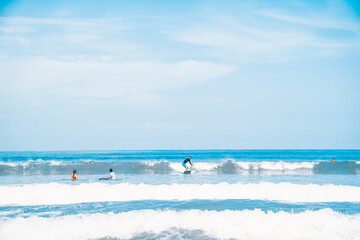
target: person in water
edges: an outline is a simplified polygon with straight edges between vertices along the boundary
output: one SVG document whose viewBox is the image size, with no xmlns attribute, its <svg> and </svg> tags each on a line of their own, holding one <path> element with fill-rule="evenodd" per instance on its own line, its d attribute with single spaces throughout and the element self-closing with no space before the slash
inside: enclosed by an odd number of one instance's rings
<svg viewBox="0 0 360 240">
<path fill-rule="evenodd" d="M 74 181 L 78 180 L 77 173 L 76 175 L 76 170 L 73 170 L 72 177 L 72 181 Z"/>
<path fill-rule="evenodd" d="M 182 165 L 185 169 L 186 172 L 188 169 L 187 162 L 189 162 L 192 166 L 193 164 L 191 162 L 191 156 L 190 156 L 184 160 L 182 164 Z"/>
<path fill-rule="evenodd" d="M 332 158 L 331 162 L 335 162 L 335 158 Z"/>
<path fill-rule="evenodd" d="M 114 174 L 113 169 L 108 170 L 110 171 L 110 176 L 106 177 L 106 179 L 112 179 L 112 180 L 116 179 L 115 172 Z"/>
</svg>

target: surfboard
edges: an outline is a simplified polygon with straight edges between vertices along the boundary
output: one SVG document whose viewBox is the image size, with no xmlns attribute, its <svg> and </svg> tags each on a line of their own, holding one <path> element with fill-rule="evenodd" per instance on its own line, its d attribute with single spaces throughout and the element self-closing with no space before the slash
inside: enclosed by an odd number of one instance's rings
<svg viewBox="0 0 360 240">
<path fill-rule="evenodd" d="M 109 180 L 106 178 L 99 178 L 99 180 Z"/>
<path fill-rule="evenodd" d="M 189 170 L 185 171 L 184 170 L 184 174 L 191 174 L 191 171 Z"/>
</svg>

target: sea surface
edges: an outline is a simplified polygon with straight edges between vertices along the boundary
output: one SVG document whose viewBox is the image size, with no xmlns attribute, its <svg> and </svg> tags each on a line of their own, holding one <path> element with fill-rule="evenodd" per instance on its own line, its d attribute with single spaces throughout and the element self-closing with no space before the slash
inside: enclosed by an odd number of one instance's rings
<svg viewBox="0 0 360 240">
<path fill-rule="evenodd" d="M 153 150 L 146 151 L 70 151 L 26 152 L 0 152 L 0 240 L 15 239 L 59 239 L 64 240 L 89 239 L 93 240 L 138 239 L 252 239 L 256 240 L 309 239 L 360 239 L 360 150 Z M 192 157 L 191 175 L 183 174 L 182 161 L 191 154 Z M 99 178 L 108 176 L 111 167 L 116 174 L 117 180 L 100 181 Z M 77 170 L 79 181 L 71 181 L 71 172 Z M 331 163 L 333 156 L 336 161 Z"/>
</svg>

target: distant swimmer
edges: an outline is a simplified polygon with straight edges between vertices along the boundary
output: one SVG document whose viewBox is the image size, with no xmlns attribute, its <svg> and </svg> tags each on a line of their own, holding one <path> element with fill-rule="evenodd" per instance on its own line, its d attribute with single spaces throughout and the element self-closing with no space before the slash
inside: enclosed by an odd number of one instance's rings
<svg viewBox="0 0 360 240">
<path fill-rule="evenodd" d="M 185 169 L 186 172 L 188 169 L 187 163 L 189 162 L 192 166 L 193 164 L 191 162 L 191 156 L 190 156 L 184 160 L 182 164 L 182 165 Z"/>
<path fill-rule="evenodd" d="M 335 158 L 332 158 L 331 162 L 335 162 Z"/>
<path fill-rule="evenodd" d="M 72 181 L 74 181 L 78 180 L 77 173 L 76 175 L 76 170 L 73 170 L 72 177 Z"/>
<path fill-rule="evenodd" d="M 116 179 L 115 172 L 114 174 L 113 169 L 110 169 L 109 172 L 110 172 L 110 176 L 106 177 L 106 179 L 110 179 L 115 180 Z"/>
</svg>

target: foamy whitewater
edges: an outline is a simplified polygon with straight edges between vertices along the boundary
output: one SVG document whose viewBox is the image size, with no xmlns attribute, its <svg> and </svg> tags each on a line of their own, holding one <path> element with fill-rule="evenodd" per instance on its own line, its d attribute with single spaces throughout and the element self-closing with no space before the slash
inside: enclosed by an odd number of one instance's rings
<svg viewBox="0 0 360 240">
<path fill-rule="evenodd" d="M 75 151 L 53 152 L 0 152 L 0 239 L 162 239 L 342 239 L 360 239 L 360 150 L 186 150 L 169 151 Z M 191 154 L 194 165 L 191 168 L 192 174 L 188 175 L 183 174 L 182 161 Z M 109 168 L 113 169 L 117 176 L 117 180 L 99 181 L 99 178 L 109 176 Z M 77 170 L 79 181 L 71 181 L 71 174 L 73 169 Z M 336 161 L 331 163 L 333 156 Z"/>
</svg>

